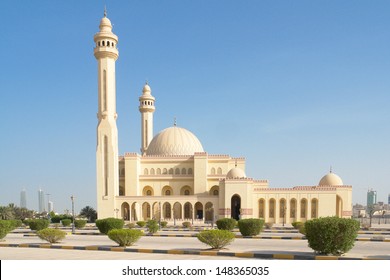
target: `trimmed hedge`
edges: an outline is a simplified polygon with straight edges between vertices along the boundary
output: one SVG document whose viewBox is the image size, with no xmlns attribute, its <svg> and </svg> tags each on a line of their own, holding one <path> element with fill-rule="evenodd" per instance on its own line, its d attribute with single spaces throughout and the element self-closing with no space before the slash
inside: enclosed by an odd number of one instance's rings
<svg viewBox="0 0 390 280">
<path fill-rule="evenodd" d="M 128 223 L 127 226 L 130 230 L 131 229 L 135 228 L 136 224 L 135 226 L 135 223 Z"/>
<path fill-rule="evenodd" d="M 294 222 L 293 221 L 292 225 L 295 229 L 299 229 L 298 230 L 301 234 L 305 235 L 305 223 L 298 221 Z"/>
<path fill-rule="evenodd" d="M 237 224 L 237 221 L 235 219 L 231 218 L 223 218 L 216 221 L 217 228 L 221 230 L 228 230 L 230 231 L 234 229 Z"/>
<path fill-rule="evenodd" d="M 46 219 L 33 219 L 28 221 L 30 222 L 28 223 L 31 230 L 35 230 L 38 231 L 49 227 L 50 221 Z"/>
<path fill-rule="evenodd" d="M 107 235 L 110 230 L 117 229 L 122 229 L 124 225 L 124 221 L 123 219 L 113 218 L 108 218 L 104 219 L 100 219 L 96 220 L 96 225 L 101 233 L 105 234 Z"/>
<path fill-rule="evenodd" d="M 250 218 L 248 219 L 242 219 L 238 221 L 238 224 L 239 230 L 242 236 L 253 236 L 258 235 L 261 231 L 263 227 L 264 223 L 264 220 L 262 219 Z"/>
<path fill-rule="evenodd" d="M 134 229 L 113 229 L 108 232 L 108 237 L 119 245 L 123 247 L 132 245 L 140 239 L 143 234 L 144 233 L 140 230 Z"/>
<path fill-rule="evenodd" d="M 159 226 L 157 221 L 155 220 L 149 220 L 146 225 L 147 229 L 148 227 L 148 232 L 152 234 L 157 232 L 159 230 Z"/>
<path fill-rule="evenodd" d="M 13 226 L 11 221 L 9 220 L 0 220 L 0 240 L 4 238 L 9 232 L 13 230 Z"/>
<path fill-rule="evenodd" d="M 184 228 L 191 228 L 192 226 L 191 222 L 185 221 L 187 222 L 183 222 L 182 225 Z"/>
<path fill-rule="evenodd" d="M 77 229 L 81 229 L 85 227 L 87 223 L 87 220 L 77 220 L 76 218 L 75 222 L 75 226 Z"/>
<path fill-rule="evenodd" d="M 223 248 L 233 242 L 235 238 L 235 234 L 232 232 L 228 230 L 212 229 L 214 230 L 205 230 L 201 232 L 197 235 L 198 240 L 208 245 L 213 249 L 219 249 Z"/>
<path fill-rule="evenodd" d="M 142 228 L 143 227 L 147 224 L 146 223 L 145 221 L 137 221 L 136 224 L 140 227 Z"/>
<path fill-rule="evenodd" d="M 161 223 L 160 223 L 162 228 L 168 227 L 167 226 L 168 222 L 166 221 L 161 221 Z"/>
<path fill-rule="evenodd" d="M 323 254 L 341 255 L 353 248 L 357 233 L 360 227 L 359 222 L 355 220 L 336 217 L 325 217 L 307 221 L 304 226 L 306 233 L 306 237 L 308 241 L 309 247 L 313 249 L 316 253 Z"/>
<path fill-rule="evenodd" d="M 64 227 L 67 227 L 71 225 L 72 221 L 73 220 L 67 219 L 62 219 L 61 222 Z"/>
<path fill-rule="evenodd" d="M 43 240 L 47 241 L 50 243 L 57 243 L 63 239 L 65 238 L 66 234 L 64 231 L 58 229 L 48 228 L 44 228 L 46 229 L 39 230 L 37 233 L 38 237 Z"/>
</svg>

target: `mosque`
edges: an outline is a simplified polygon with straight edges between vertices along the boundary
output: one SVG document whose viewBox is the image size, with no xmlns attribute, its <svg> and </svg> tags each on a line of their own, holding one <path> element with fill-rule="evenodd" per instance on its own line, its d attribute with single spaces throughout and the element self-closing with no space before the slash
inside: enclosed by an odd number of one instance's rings
<svg viewBox="0 0 390 280">
<path fill-rule="evenodd" d="M 96 161 L 97 175 L 97 210 L 99 218 L 114 217 L 122 218 L 127 221 L 158 219 L 175 222 L 184 220 L 210 222 L 225 217 L 231 217 L 236 219 L 251 218 L 263 218 L 266 222 L 281 223 L 290 223 L 294 221 L 301 221 L 324 216 L 336 216 L 348 218 L 352 216 L 352 186 L 344 185 L 340 177 L 331 172 L 322 177 L 317 185 L 286 188 L 271 188 L 267 180 L 258 180 L 245 176 L 245 158 L 235 158 L 228 155 L 210 154 L 206 152 L 198 138 L 190 131 L 176 125 L 165 129 L 153 136 L 153 116 L 155 109 L 155 99 L 150 86 L 146 83 L 139 98 L 139 109 L 141 116 L 141 153 L 128 153 L 118 156 L 118 140 L 116 103 L 115 64 L 119 55 L 117 47 L 118 38 L 112 31 L 112 25 L 105 12 L 99 27 L 100 31 L 94 35 L 94 55 L 98 63 L 98 114 Z"/>
</svg>

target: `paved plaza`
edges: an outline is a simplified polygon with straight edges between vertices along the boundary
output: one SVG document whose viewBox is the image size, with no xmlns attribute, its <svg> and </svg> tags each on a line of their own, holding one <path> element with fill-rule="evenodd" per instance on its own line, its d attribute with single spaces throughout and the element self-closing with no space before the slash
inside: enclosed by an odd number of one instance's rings
<svg viewBox="0 0 390 280">
<path fill-rule="evenodd" d="M 264 259 L 390 259 L 390 228 L 385 225 L 375 230 L 360 232 L 353 248 L 346 254 L 339 257 L 315 255 L 302 235 L 293 230 L 266 230 L 254 238 L 242 238 L 238 232 L 235 241 L 224 249 L 219 251 L 211 250 L 204 244 L 197 240 L 195 231 L 187 231 L 176 229 L 166 229 L 153 236 L 144 236 L 135 244 L 126 248 L 118 247 L 116 243 L 110 240 L 107 236 L 99 234 L 96 229 L 84 230 L 77 230 L 75 234 L 71 234 L 70 230 L 67 230 L 68 234 L 64 240 L 56 244 L 50 244 L 38 238 L 34 233 L 27 229 L 14 231 L 8 234 L 0 244 L 0 260 L 40 260 L 44 259 L 67 260 L 113 260 L 144 259 L 152 260 L 197 259 L 201 260 L 210 259 L 235 259 L 239 258 Z"/>
</svg>

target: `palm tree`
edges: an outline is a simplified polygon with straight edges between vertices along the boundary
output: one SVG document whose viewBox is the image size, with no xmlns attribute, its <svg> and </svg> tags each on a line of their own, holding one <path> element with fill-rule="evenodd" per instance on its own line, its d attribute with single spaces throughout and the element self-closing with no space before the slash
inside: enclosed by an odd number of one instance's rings
<svg viewBox="0 0 390 280">
<path fill-rule="evenodd" d="M 88 222 L 95 222 L 96 218 L 97 218 L 97 214 L 96 210 L 89 206 L 85 206 L 87 207 L 82 208 L 80 212 L 80 216 L 82 216 L 88 219 Z"/>
<path fill-rule="evenodd" d="M 12 208 L 8 206 L 0 206 L 0 219 L 5 220 L 9 220 L 14 218 L 12 217 L 14 217 Z"/>
</svg>

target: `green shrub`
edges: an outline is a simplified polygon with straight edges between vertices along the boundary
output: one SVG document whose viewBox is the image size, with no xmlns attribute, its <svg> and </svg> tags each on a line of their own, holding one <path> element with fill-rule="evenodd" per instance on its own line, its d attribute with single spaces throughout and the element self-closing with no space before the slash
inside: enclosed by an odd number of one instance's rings
<svg viewBox="0 0 390 280">
<path fill-rule="evenodd" d="M 73 222 L 69 219 L 62 219 L 61 222 L 64 227 L 66 227 L 71 226 L 69 225 Z"/>
<path fill-rule="evenodd" d="M 77 220 L 76 218 L 75 222 L 75 226 L 77 229 L 81 229 L 85 227 L 87 222 L 87 220 Z"/>
<path fill-rule="evenodd" d="M 167 226 L 168 222 L 166 221 L 161 221 L 160 223 L 162 228 L 168 227 Z"/>
<path fill-rule="evenodd" d="M 130 230 L 131 229 L 135 228 L 135 223 L 128 223 L 127 226 Z"/>
<path fill-rule="evenodd" d="M 11 222 L 8 220 L 0 220 L 0 240 L 1 240 L 13 229 L 12 226 Z"/>
<path fill-rule="evenodd" d="M 54 223 L 60 223 L 62 220 L 66 219 L 70 219 L 72 222 L 73 218 L 71 215 L 61 214 L 63 215 L 55 215 L 51 217 L 51 222 Z"/>
<path fill-rule="evenodd" d="M 231 218 L 223 218 L 216 221 L 217 228 L 221 230 L 230 230 L 230 231 L 234 229 L 237 224 L 237 221 L 235 219 Z"/>
<path fill-rule="evenodd" d="M 50 222 L 46 219 L 33 219 L 29 221 L 29 226 L 31 230 L 35 230 L 38 231 L 44 229 L 48 227 Z"/>
<path fill-rule="evenodd" d="M 325 217 L 307 221 L 304 226 L 306 233 L 306 237 L 308 241 L 309 247 L 313 249 L 316 253 L 325 254 L 340 255 L 349 251 L 354 245 L 355 240 L 357 236 L 357 233 L 360 227 L 359 222 L 355 220 L 336 217 Z"/>
<path fill-rule="evenodd" d="M 101 233 L 106 234 L 111 230 L 114 229 L 122 229 L 124 225 L 124 221 L 122 219 L 114 218 L 107 218 L 105 219 L 100 219 L 96 220 L 96 225 Z"/>
<path fill-rule="evenodd" d="M 157 232 L 159 230 L 159 226 L 157 221 L 155 220 L 149 220 L 146 225 L 147 229 L 148 227 L 148 232 L 152 234 Z"/>
<path fill-rule="evenodd" d="M 182 225 L 184 228 L 191 228 L 192 226 L 191 222 L 185 221 L 187 222 L 183 222 Z"/>
<path fill-rule="evenodd" d="M 124 247 L 125 246 L 129 246 L 133 244 L 140 239 L 140 238 L 143 234 L 144 233 L 140 230 L 134 229 L 113 229 L 108 232 L 108 237 L 115 242 L 120 246 Z"/>
<path fill-rule="evenodd" d="M 301 234 L 305 235 L 305 223 L 298 221 L 294 222 L 293 221 L 292 225 L 295 229 L 299 229 L 298 230 Z"/>
<path fill-rule="evenodd" d="M 23 223 L 22 222 L 21 220 L 17 219 L 13 220 L 9 220 L 11 223 L 12 228 L 15 229 L 21 227 Z"/>
<path fill-rule="evenodd" d="M 30 219 L 26 219 L 21 222 L 26 226 L 29 226 L 29 223 Z"/>
<path fill-rule="evenodd" d="M 57 229 L 50 228 L 47 228 L 37 231 L 37 234 L 40 239 L 47 241 L 50 243 L 57 243 L 63 239 L 65 238 L 66 234 L 64 231 Z"/>
<path fill-rule="evenodd" d="M 272 228 L 274 224 L 273 222 L 268 222 L 264 224 L 265 228 L 268 229 L 272 229 Z"/>
<path fill-rule="evenodd" d="M 137 221 L 136 224 L 140 227 L 142 228 L 143 227 L 147 224 L 146 223 L 145 221 Z"/>
<path fill-rule="evenodd" d="M 238 224 L 239 230 L 242 236 L 254 236 L 259 234 L 262 229 L 264 224 L 264 220 L 260 219 L 251 218 L 247 219 L 242 219 L 238 221 Z"/>
<path fill-rule="evenodd" d="M 214 230 L 205 230 L 201 232 L 197 235 L 198 240 L 208 245 L 213 249 L 219 249 L 223 248 L 233 242 L 235 238 L 235 234 L 232 232 L 228 230 L 212 229 Z"/>
</svg>

